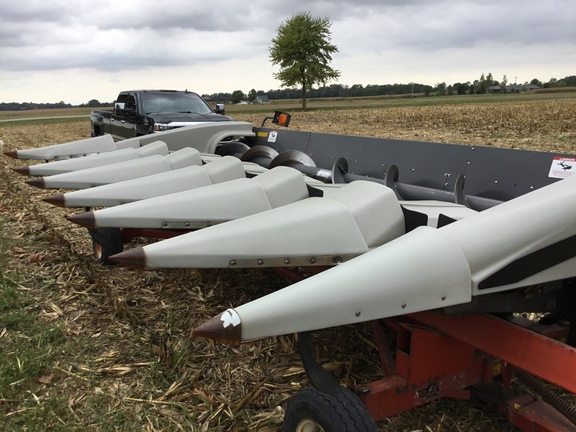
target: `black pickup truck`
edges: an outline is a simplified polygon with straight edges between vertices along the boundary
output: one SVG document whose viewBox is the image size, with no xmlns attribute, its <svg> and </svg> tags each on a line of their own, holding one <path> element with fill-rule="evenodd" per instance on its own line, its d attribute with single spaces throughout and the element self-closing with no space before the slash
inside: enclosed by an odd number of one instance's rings
<svg viewBox="0 0 576 432">
<path fill-rule="evenodd" d="M 217 104 L 214 111 L 199 94 L 188 91 L 164 90 L 135 90 L 121 92 L 116 100 L 112 111 L 104 110 L 96 110 L 91 112 L 91 136 L 98 136 L 110 133 L 116 141 L 204 122 L 234 121 L 232 118 L 225 116 L 224 105 Z"/>
</svg>

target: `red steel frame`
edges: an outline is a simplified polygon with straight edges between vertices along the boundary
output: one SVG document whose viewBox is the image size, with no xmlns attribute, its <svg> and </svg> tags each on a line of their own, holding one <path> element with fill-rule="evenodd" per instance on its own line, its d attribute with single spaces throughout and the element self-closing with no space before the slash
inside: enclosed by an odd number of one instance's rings
<svg viewBox="0 0 576 432">
<path fill-rule="evenodd" d="M 441 397 L 467 399 L 472 397 L 468 387 L 478 384 L 495 384 L 494 377 L 499 375 L 504 390 L 509 390 L 514 368 L 521 369 L 574 393 L 576 388 L 576 349 L 555 339 L 567 337 L 568 326 L 551 326 L 545 329 L 546 334 L 541 334 L 515 323 L 489 315 L 476 313 L 458 316 L 448 316 L 432 312 L 422 312 L 395 318 L 391 318 L 373 322 L 373 331 L 386 377 L 377 381 L 356 386 L 356 391 L 376 422 Z M 499 402 L 498 409 L 511 423 L 525 431 L 538 432 L 553 432 L 574 431 L 576 426 L 546 403 L 523 394 Z M 386 339 L 385 328 L 396 335 L 396 352 L 394 357 Z"/>
</svg>

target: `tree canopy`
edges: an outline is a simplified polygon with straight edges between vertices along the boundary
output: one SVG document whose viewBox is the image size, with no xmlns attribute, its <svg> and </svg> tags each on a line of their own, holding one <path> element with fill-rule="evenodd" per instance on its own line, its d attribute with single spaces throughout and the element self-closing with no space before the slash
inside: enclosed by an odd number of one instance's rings
<svg viewBox="0 0 576 432">
<path fill-rule="evenodd" d="M 331 43 L 330 21 L 326 18 L 313 18 L 308 12 L 300 12 L 282 23 L 277 30 L 277 37 L 272 40 L 272 45 L 269 49 L 270 59 L 273 65 L 279 65 L 280 69 L 278 73 L 274 73 L 274 77 L 281 81 L 283 87 L 292 87 L 299 85 L 302 90 L 302 108 L 306 110 L 306 97 L 307 91 L 312 90 L 314 84 L 325 84 L 332 79 L 336 79 L 340 76 L 340 72 L 331 68 L 329 64 L 332 59 L 332 54 L 338 51 L 337 47 Z"/>
<path fill-rule="evenodd" d="M 236 104 L 240 102 L 244 99 L 245 96 L 242 90 L 235 90 L 232 94 L 230 99 L 232 103 Z"/>
</svg>

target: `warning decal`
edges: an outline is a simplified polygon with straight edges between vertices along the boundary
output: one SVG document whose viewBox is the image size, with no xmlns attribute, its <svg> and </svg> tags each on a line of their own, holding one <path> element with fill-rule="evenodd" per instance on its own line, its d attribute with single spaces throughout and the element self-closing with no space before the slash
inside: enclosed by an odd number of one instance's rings
<svg viewBox="0 0 576 432">
<path fill-rule="evenodd" d="M 549 177 L 554 178 L 566 178 L 571 176 L 576 173 L 576 158 L 554 157 L 549 173 Z"/>
<path fill-rule="evenodd" d="M 272 129 L 269 133 L 268 138 L 268 142 L 272 142 L 272 143 L 276 142 L 277 137 L 278 135 L 278 131 L 272 131 Z"/>
</svg>

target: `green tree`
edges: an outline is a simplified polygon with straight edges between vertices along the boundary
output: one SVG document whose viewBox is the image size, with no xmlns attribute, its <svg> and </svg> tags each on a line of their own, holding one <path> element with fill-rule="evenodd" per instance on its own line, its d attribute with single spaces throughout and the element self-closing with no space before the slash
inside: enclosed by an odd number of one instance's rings
<svg viewBox="0 0 576 432">
<path fill-rule="evenodd" d="M 438 96 L 443 96 L 446 94 L 447 88 L 446 83 L 444 82 L 440 83 L 437 83 L 435 89 L 437 97 Z"/>
<path fill-rule="evenodd" d="M 504 74 L 502 79 L 500 83 L 501 88 L 503 93 L 506 92 L 506 86 L 508 85 L 508 81 L 507 76 L 508 75 Z"/>
<path fill-rule="evenodd" d="M 576 86 L 576 76 L 574 75 L 572 76 L 568 76 L 562 79 L 562 83 L 563 82 L 565 86 Z"/>
<path fill-rule="evenodd" d="M 253 89 L 249 91 L 248 96 L 248 102 L 250 102 L 250 103 L 254 101 L 258 95 L 256 90 L 254 89 Z"/>
<path fill-rule="evenodd" d="M 486 89 L 489 85 L 485 76 L 483 72 L 480 78 L 478 81 L 477 85 L 475 85 L 476 90 L 476 94 L 482 94 L 486 93 Z"/>
<path fill-rule="evenodd" d="M 465 83 L 461 83 L 459 82 L 452 85 L 458 95 L 463 95 L 470 90 L 471 87 L 469 82 Z"/>
<path fill-rule="evenodd" d="M 488 73 L 488 74 L 486 77 L 485 83 L 486 87 L 487 88 L 494 85 L 496 85 L 498 84 L 494 81 L 492 73 Z"/>
<path fill-rule="evenodd" d="M 277 30 L 277 37 L 272 40 L 272 45 L 269 49 L 270 59 L 273 65 L 279 65 L 280 71 L 274 74 L 275 78 L 281 81 L 282 87 L 292 87 L 298 84 L 302 90 L 302 108 L 306 110 L 306 92 L 312 90 L 314 84 L 326 85 L 327 82 L 340 76 L 340 72 L 331 68 L 329 64 L 332 59 L 332 54 L 338 51 L 337 47 L 330 42 L 331 38 L 330 28 L 331 24 L 328 18 L 313 18 L 308 12 L 301 12 L 282 23 Z"/>
<path fill-rule="evenodd" d="M 232 94 L 231 98 L 231 102 L 235 104 L 241 102 L 244 98 L 245 97 L 244 93 L 240 90 L 235 90 Z"/>
<path fill-rule="evenodd" d="M 530 84 L 540 86 L 538 87 L 543 87 L 543 83 L 539 80 L 535 78 L 530 81 Z M 551 78 L 547 84 L 547 87 L 555 87 L 556 81 L 557 81 L 556 78 Z"/>
</svg>

